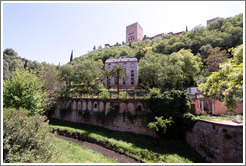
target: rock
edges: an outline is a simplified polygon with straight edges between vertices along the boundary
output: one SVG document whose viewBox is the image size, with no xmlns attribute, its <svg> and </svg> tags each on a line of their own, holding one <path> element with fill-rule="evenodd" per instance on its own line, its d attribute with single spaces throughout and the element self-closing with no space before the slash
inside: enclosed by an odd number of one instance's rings
<svg viewBox="0 0 246 166">
<path fill-rule="evenodd" d="M 232 121 L 236 123 L 241 123 L 242 122 L 240 116 L 238 115 L 237 114 L 236 119 L 235 117 Z"/>
</svg>

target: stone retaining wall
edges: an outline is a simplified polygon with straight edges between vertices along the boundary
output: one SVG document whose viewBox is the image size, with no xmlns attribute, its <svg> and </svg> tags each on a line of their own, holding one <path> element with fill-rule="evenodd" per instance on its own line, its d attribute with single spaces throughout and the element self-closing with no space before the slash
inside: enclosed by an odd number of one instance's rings
<svg viewBox="0 0 246 166">
<path fill-rule="evenodd" d="M 147 127 L 148 123 L 148 119 L 151 115 L 151 111 L 147 107 L 145 101 L 142 99 L 112 99 L 107 101 L 103 101 L 102 99 L 65 98 L 58 101 L 55 111 L 51 116 L 52 118 L 74 122 L 82 123 L 99 126 L 113 130 L 127 132 L 132 132 L 138 134 L 148 135 L 150 136 L 157 137 L 156 133 L 152 130 Z"/>
<path fill-rule="evenodd" d="M 197 121 L 192 130 L 192 132 L 187 132 L 186 137 L 186 142 L 191 145 L 195 149 L 196 149 L 201 156 L 205 157 L 207 161 L 211 162 L 220 163 L 243 163 L 243 125 L 238 124 L 232 125 L 234 124 L 224 124 L 203 120 L 197 120 Z"/>
</svg>

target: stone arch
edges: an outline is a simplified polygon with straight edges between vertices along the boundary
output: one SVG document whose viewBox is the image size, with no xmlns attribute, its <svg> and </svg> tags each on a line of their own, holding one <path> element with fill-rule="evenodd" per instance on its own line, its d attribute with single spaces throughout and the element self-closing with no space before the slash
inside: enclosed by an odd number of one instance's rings
<svg viewBox="0 0 246 166">
<path fill-rule="evenodd" d="M 127 108 L 130 113 L 134 115 L 135 114 L 135 110 L 134 105 L 133 103 L 128 103 Z"/>
<path fill-rule="evenodd" d="M 82 104 L 81 101 L 78 101 L 77 106 L 77 110 L 80 111 L 81 111 L 82 108 L 81 105 Z"/>
<path fill-rule="evenodd" d="M 139 111 L 143 111 L 143 104 L 139 102 L 138 102 L 136 106 L 136 110 Z"/>
<path fill-rule="evenodd" d="M 101 112 L 104 111 L 104 103 L 103 102 L 99 102 L 99 108 L 98 106 L 99 109 L 97 110 Z"/>
<path fill-rule="evenodd" d="M 77 102 L 76 101 L 72 101 L 72 109 L 74 112 L 77 108 Z"/>
<path fill-rule="evenodd" d="M 110 102 L 107 102 L 105 105 L 105 111 L 109 111 L 110 107 Z"/>
<path fill-rule="evenodd" d="M 82 109 L 84 112 L 87 108 L 86 107 L 86 101 L 82 101 Z"/>
<path fill-rule="evenodd" d="M 125 112 L 127 109 L 127 104 L 123 102 L 121 103 L 120 103 L 119 107 L 120 105 L 119 112 L 121 113 Z"/>
<path fill-rule="evenodd" d="M 92 102 L 90 101 L 88 101 L 88 111 L 91 111 L 92 109 Z"/>
<path fill-rule="evenodd" d="M 99 105 L 98 102 L 94 102 L 92 106 L 93 106 L 93 111 L 97 112 L 99 109 L 98 110 Z"/>
</svg>

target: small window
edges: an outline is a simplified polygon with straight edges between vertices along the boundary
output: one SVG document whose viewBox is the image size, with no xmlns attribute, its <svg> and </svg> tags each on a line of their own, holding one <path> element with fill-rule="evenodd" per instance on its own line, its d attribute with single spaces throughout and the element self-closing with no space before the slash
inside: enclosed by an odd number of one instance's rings
<svg viewBox="0 0 246 166">
<path fill-rule="evenodd" d="M 110 86 L 111 82 L 111 79 L 108 79 L 108 83 Z"/>
<path fill-rule="evenodd" d="M 123 84 L 126 85 L 126 79 L 124 77 L 123 81 Z"/>
<path fill-rule="evenodd" d="M 131 84 L 134 84 L 134 78 L 131 78 Z"/>
<path fill-rule="evenodd" d="M 126 68 L 126 63 L 125 64 L 124 62 L 123 67 Z"/>
<path fill-rule="evenodd" d="M 131 76 L 134 76 L 134 70 L 131 70 Z"/>
<path fill-rule="evenodd" d="M 115 78 L 115 84 L 118 84 L 118 80 L 119 79 Z"/>
<path fill-rule="evenodd" d="M 131 63 L 131 67 L 133 68 L 134 67 L 134 63 Z"/>
<path fill-rule="evenodd" d="M 108 68 L 111 69 L 111 64 L 110 65 L 109 63 Z"/>
<path fill-rule="evenodd" d="M 94 106 L 94 108 L 97 108 L 97 103 L 95 103 Z"/>
</svg>

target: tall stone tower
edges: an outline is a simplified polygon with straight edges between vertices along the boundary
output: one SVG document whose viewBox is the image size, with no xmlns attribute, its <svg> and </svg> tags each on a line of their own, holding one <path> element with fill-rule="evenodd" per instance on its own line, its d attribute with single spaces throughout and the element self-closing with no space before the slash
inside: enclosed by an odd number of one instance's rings
<svg viewBox="0 0 246 166">
<path fill-rule="evenodd" d="M 142 28 L 138 23 L 137 21 L 136 23 L 129 25 L 126 27 L 126 43 L 138 41 L 142 41 L 143 39 L 143 30 Z"/>
</svg>

